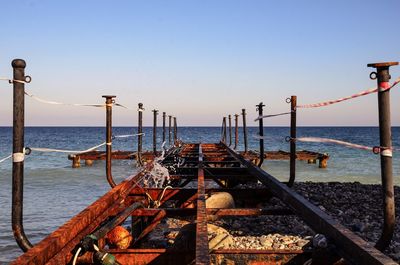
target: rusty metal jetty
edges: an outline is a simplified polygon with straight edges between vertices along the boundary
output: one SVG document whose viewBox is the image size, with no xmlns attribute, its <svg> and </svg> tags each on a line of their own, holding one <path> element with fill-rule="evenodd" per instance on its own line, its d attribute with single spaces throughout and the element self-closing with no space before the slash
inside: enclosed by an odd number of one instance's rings
<svg viewBox="0 0 400 265">
<path fill-rule="evenodd" d="M 231 117 L 227 128 L 227 118 L 223 119 L 221 139 L 218 143 L 184 143 L 178 140 L 176 120 L 174 116 L 173 143 L 171 134 L 171 116 L 169 116 L 169 140 L 172 144 L 163 157 L 156 158 L 158 154 L 154 146 L 153 154 L 147 153 L 148 162 L 144 164 L 144 154 L 142 148 L 142 118 L 143 104 L 139 104 L 138 150 L 135 155 L 141 167 L 140 172 L 118 184 L 114 181 L 111 170 L 113 155 L 112 150 L 112 111 L 115 96 L 106 95 L 106 154 L 99 159 L 105 159 L 107 180 L 112 188 L 107 193 L 34 246 L 29 241 L 22 226 L 23 171 L 24 165 L 24 111 L 25 61 L 17 59 L 13 61 L 14 81 L 13 174 L 13 191 L 12 222 L 14 235 L 18 244 L 25 253 L 10 264 L 16 265 L 25 264 L 102 264 L 106 265 L 119 264 L 129 265 L 148 264 L 358 264 L 397 264 L 382 252 L 389 244 L 393 234 L 394 220 L 393 181 L 391 170 L 391 149 L 385 148 L 391 146 L 389 119 L 389 89 L 378 90 L 380 114 L 380 132 L 383 140 L 380 147 L 384 204 L 384 221 L 382 234 L 376 245 L 365 241 L 325 212 L 291 189 L 295 178 L 295 172 L 296 150 L 296 97 L 292 96 L 288 101 L 291 105 L 291 129 L 288 141 L 290 145 L 290 174 L 288 183 L 282 183 L 273 176 L 260 168 L 265 158 L 263 131 L 263 103 L 258 104 L 260 151 L 252 157 L 248 155 L 245 109 L 242 110 L 245 147 L 244 153 L 236 151 L 238 137 L 232 143 Z M 210 249 L 208 226 L 210 218 L 257 216 L 262 215 L 299 217 L 318 235 L 303 250 L 280 249 L 259 250 L 255 249 Z M 188 218 L 194 227 L 187 248 L 166 245 L 162 248 L 153 248 L 143 244 L 147 238 L 166 218 Z M 228 193 L 240 207 L 211 208 L 206 206 L 206 198 L 220 192 Z M 120 240 L 130 239 L 124 247 L 108 243 L 109 233 L 129 220 L 130 232 Z M 168 182 L 158 186 L 144 185 L 144 180 L 158 166 L 168 170 Z M 398 63 L 370 64 L 377 69 L 378 87 L 382 88 L 390 78 L 389 67 Z M 262 231 L 264 226 L 256 225 L 255 229 Z M 163 113 L 163 127 L 165 128 L 165 113 Z M 236 117 L 235 136 L 238 130 Z M 261 202 L 268 206 L 260 208 Z M 165 129 L 162 140 L 166 140 Z M 122 152 L 121 156 L 131 155 Z M 158 111 L 153 110 L 155 118 Z M 289 156 L 285 153 L 277 155 Z"/>
</svg>

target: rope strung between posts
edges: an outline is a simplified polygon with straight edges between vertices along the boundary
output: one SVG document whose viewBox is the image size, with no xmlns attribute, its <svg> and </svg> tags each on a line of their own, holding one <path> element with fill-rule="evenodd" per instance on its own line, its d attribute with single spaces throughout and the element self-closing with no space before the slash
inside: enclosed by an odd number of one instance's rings
<svg viewBox="0 0 400 265">
<path fill-rule="evenodd" d="M 282 113 L 267 115 L 259 116 L 254 120 L 255 122 L 261 119 L 273 117 L 285 115 L 291 114 L 293 112 L 284 112 L 286 113 Z"/>
<path fill-rule="evenodd" d="M 288 137 L 287 140 L 290 141 L 310 142 L 325 143 L 331 143 L 345 146 L 350 148 L 354 148 L 368 151 L 372 151 L 375 155 L 380 153 L 385 156 L 392 156 L 392 152 L 393 148 L 392 147 L 388 147 L 376 146 L 373 147 L 357 144 L 352 143 L 334 139 L 326 138 L 312 137 L 308 137 L 292 138 Z"/>
<path fill-rule="evenodd" d="M 116 138 L 126 138 L 133 137 L 141 135 L 145 136 L 145 133 L 139 133 L 135 134 L 123 135 L 118 135 L 111 137 L 115 139 Z"/>
<path fill-rule="evenodd" d="M 10 155 L 6 157 L 1 159 L 0 162 L 1 163 L 11 158 L 12 156 L 12 154 L 10 154 Z"/>
<path fill-rule="evenodd" d="M 29 148 L 33 151 L 44 152 L 52 152 L 69 153 L 83 153 L 95 150 L 96 149 L 107 144 L 108 143 L 104 142 L 100 144 L 92 147 L 85 150 L 78 151 L 76 150 L 65 150 L 61 149 L 43 148 L 39 148 L 31 147 Z"/>
<path fill-rule="evenodd" d="M 377 92 L 380 89 L 381 91 L 385 91 L 390 89 L 397 85 L 399 82 L 400 84 L 400 78 L 398 78 L 392 85 L 387 87 L 387 88 L 372 88 L 347 97 L 339 98 L 339 99 L 322 102 L 318 103 L 311 104 L 301 105 L 296 106 L 296 108 L 313 108 L 326 106 L 334 104 L 358 97 L 363 96 Z"/>
<path fill-rule="evenodd" d="M 4 77 L 0 77 L 0 80 L 3 81 L 8 81 L 9 84 L 11 84 L 15 82 L 20 83 L 26 84 L 31 82 L 31 78 L 30 76 L 26 76 L 25 79 L 26 80 L 16 80 Z"/>
<path fill-rule="evenodd" d="M 65 103 L 59 102 L 46 100 L 29 93 L 25 92 L 25 96 L 26 95 L 39 102 L 54 105 L 60 105 L 75 106 L 79 106 L 96 107 L 104 107 L 107 105 L 105 104 L 83 104 Z"/>
</svg>

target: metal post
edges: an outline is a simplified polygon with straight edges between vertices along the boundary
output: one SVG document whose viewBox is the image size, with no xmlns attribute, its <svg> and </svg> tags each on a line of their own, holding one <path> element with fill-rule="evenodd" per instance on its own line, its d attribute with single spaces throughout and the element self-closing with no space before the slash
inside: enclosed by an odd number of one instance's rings
<svg viewBox="0 0 400 265">
<path fill-rule="evenodd" d="M 260 168 L 263 163 L 264 159 L 264 137 L 263 139 L 264 133 L 263 120 L 261 117 L 259 120 L 259 137 L 260 135 L 259 142 L 260 148 L 259 161 L 258 165 Z M 259 117 L 263 116 L 263 107 L 265 106 L 261 101 L 257 106 L 256 104 L 257 109 L 256 109 L 259 113 Z"/>
<path fill-rule="evenodd" d="M 13 88 L 14 92 L 13 99 L 13 156 L 12 179 L 12 230 L 17 243 L 21 249 L 25 252 L 32 247 L 32 245 L 25 234 L 23 224 L 23 197 L 24 175 L 24 102 L 25 96 L 24 83 L 18 82 L 13 82 Z M 25 79 L 25 70 L 26 64 L 24 60 L 18 59 L 12 60 L 13 74 L 13 79 L 24 81 Z"/>
<path fill-rule="evenodd" d="M 235 143 L 234 148 L 236 151 L 236 149 L 238 145 L 238 116 L 240 115 L 236 114 L 234 115 L 235 117 Z"/>
<path fill-rule="evenodd" d="M 226 125 L 226 117 L 223 117 L 222 128 L 222 142 L 226 143 L 227 138 Z"/>
<path fill-rule="evenodd" d="M 166 112 L 163 112 L 163 138 L 162 142 L 164 143 L 166 139 Z"/>
<path fill-rule="evenodd" d="M 111 172 L 112 140 L 112 104 L 113 106 L 115 96 L 105 95 L 101 96 L 106 99 L 106 172 L 107 180 L 111 187 L 115 187 L 116 185 Z"/>
<path fill-rule="evenodd" d="M 173 130 L 174 134 L 174 144 L 178 143 L 177 142 L 178 137 L 177 136 L 177 121 L 176 117 L 173 117 L 173 119 L 174 125 L 173 123 L 174 128 L 173 126 L 174 132 Z"/>
<path fill-rule="evenodd" d="M 378 98 L 379 120 L 380 143 L 381 177 L 383 193 L 384 222 L 383 229 L 381 236 L 377 242 L 375 247 L 382 251 L 388 247 L 393 236 L 395 224 L 395 207 L 393 182 L 392 165 L 392 147 L 391 130 L 390 107 L 390 91 L 388 88 L 390 87 L 389 80 L 390 80 L 389 67 L 394 65 L 398 65 L 398 62 L 389 62 L 385 63 L 378 63 L 368 64 L 368 67 L 372 67 L 376 68 L 377 72 L 371 73 L 370 78 L 377 79 L 378 89 Z"/>
<path fill-rule="evenodd" d="M 142 151 L 143 127 L 143 112 L 144 110 L 143 105 L 142 103 L 138 103 L 138 147 L 137 160 L 139 165 L 143 165 L 142 159 L 141 155 Z"/>
<path fill-rule="evenodd" d="M 156 133 L 157 127 L 157 120 L 158 110 L 155 109 L 151 112 L 153 112 L 153 152 L 155 156 L 157 152 L 157 146 L 156 148 L 157 141 L 156 137 L 157 131 Z"/>
<path fill-rule="evenodd" d="M 231 115 L 228 115 L 229 129 L 229 146 L 233 145 L 232 144 L 232 132 L 231 119 Z"/>
<path fill-rule="evenodd" d="M 287 186 L 292 187 L 294 183 L 296 175 L 296 143 L 295 138 L 297 137 L 296 132 L 297 127 L 296 116 L 297 96 L 291 96 L 290 100 L 291 106 L 291 115 L 290 132 L 290 136 L 292 140 L 290 142 L 290 176 Z"/>
<path fill-rule="evenodd" d="M 243 127 L 244 143 L 244 152 L 246 153 L 248 151 L 247 142 L 247 135 L 246 118 L 246 110 L 244 109 L 242 109 L 243 123 Z"/>
<path fill-rule="evenodd" d="M 168 130 L 169 135 L 168 140 L 169 146 L 171 146 L 171 130 L 172 116 L 170 115 L 168 115 L 169 121 L 169 132 Z"/>
</svg>

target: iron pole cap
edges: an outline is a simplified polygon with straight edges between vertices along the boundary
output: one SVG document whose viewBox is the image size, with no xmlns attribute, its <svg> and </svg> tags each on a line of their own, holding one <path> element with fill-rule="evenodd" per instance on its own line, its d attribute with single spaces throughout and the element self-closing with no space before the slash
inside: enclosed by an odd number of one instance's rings
<svg viewBox="0 0 400 265">
<path fill-rule="evenodd" d="M 11 64 L 13 68 L 25 68 L 26 66 L 26 62 L 22 59 L 14 59 Z"/>
<path fill-rule="evenodd" d="M 106 98 L 114 98 L 117 96 L 113 95 L 104 95 L 101 97 Z"/>
<path fill-rule="evenodd" d="M 367 64 L 367 67 L 381 68 L 382 67 L 388 67 L 392 66 L 397 65 L 400 63 L 398 62 L 382 62 L 380 63 L 373 63 Z"/>
</svg>

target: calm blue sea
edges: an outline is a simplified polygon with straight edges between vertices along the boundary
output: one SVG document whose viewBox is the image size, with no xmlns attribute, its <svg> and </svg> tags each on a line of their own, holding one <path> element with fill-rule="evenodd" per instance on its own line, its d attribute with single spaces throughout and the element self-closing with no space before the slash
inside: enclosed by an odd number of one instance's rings
<svg viewBox="0 0 400 265">
<path fill-rule="evenodd" d="M 67 154 L 34 152 L 25 159 L 24 214 L 24 225 L 26 233 L 32 242 L 36 243 L 110 189 L 105 178 L 104 162 L 97 162 L 91 167 L 71 168 L 71 163 L 67 158 Z M 380 167 L 379 156 L 369 152 L 330 144 L 308 143 L 298 143 L 298 148 L 326 153 L 330 155 L 327 169 L 319 169 L 318 165 L 301 162 L 297 162 L 297 181 L 339 181 L 346 182 L 358 181 L 364 183 L 380 183 Z M 98 127 L 27 127 L 25 134 L 25 145 L 29 147 L 41 147 L 74 150 L 83 150 L 103 142 L 105 137 L 105 129 Z M 10 219 L 11 209 L 11 160 L 0 163 L 0 264 L 6 264 L 22 253 L 17 246 L 12 236 Z M 298 132 L 298 137 L 305 137 L 312 136 L 338 139 L 369 146 L 379 145 L 379 133 L 377 127 L 299 127 Z M 178 137 L 186 142 L 219 142 L 221 129 L 216 127 L 179 127 Z M 264 131 L 265 136 L 265 150 L 289 150 L 288 144 L 284 139 L 289 133 L 289 128 L 283 127 L 266 127 Z M 283 181 L 288 179 L 289 166 L 288 161 L 266 161 L 263 166 L 264 170 Z M 113 174 L 118 181 L 136 172 L 135 161 L 114 161 L 113 166 Z M 0 159 L 9 155 L 12 148 L 12 128 L 0 127 Z M 136 138 L 121 138 L 113 141 L 113 149 L 126 150 L 136 150 L 137 146 Z M 248 128 L 250 149 L 258 150 L 258 141 L 254 136 L 258 133 L 258 128 Z M 152 150 L 152 128 L 144 128 L 144 150 Z M 393 161 L 395 181 L 399 185 L 400 163 L 400 157 L 394 153 Z M 124 127 L 113 128 L 114 135 L 132 134 L 136 132 L 136 128 Z M 395 127 L 392 131 L 393 142 L 395 147 L 400 147 L 400 127 Z M 240 127 L 240 144 L 239 149 L 243 149 L 242 132 Z M 161 145 L 161 127 L 158 131 L 158 144 Z"/>
</svg>

